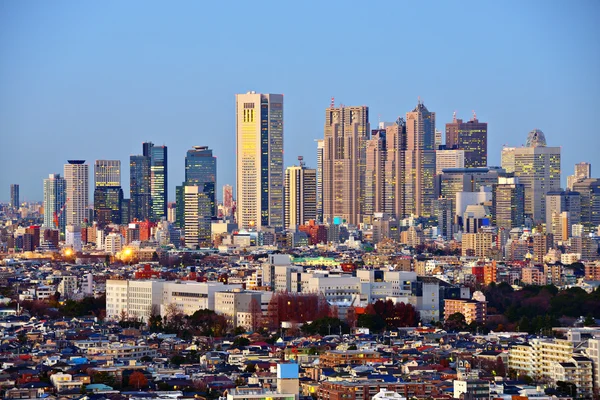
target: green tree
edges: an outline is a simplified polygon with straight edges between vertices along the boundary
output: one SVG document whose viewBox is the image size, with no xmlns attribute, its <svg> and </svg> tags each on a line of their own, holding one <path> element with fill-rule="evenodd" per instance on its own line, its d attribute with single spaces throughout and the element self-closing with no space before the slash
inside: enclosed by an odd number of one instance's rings
<svg viewBox="0 0 600 400">
<path fill-rule="evenodd" d="M 175 355 L 171 357 L 170 362 L 170 363 L 175 365 L 179 367 L 179 366 L 185 362 L 185 358 L 183 356 L 179 355 Z"/>
<path fill-rule="evenodd" d="M 595 326 L 596 324 L 594 317 L 590 314 L 588 314 L 585 319 L 584 322 L 584 326 Z"/>
<path fill-rule="evenodd" d="M 238 337 L 234 339 L 233 344 L 234 346 L 239 347 L 244 347 L 249 345 L 250 344 L 250 340 L 249 339 L 242 336 L 238 336 Z"/>
<path fill-rule="evenodd" d="M 247 364 L 245 368 L 245 372 L 250 373 L 255 373 L 257 369 L 256 364 L 252 363 L 248 364 Z"/>
</svg>

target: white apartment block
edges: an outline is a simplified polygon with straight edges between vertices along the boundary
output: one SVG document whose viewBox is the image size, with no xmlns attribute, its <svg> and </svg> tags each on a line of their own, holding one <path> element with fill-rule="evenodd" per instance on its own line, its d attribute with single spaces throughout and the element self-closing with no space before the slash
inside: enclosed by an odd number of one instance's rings
<svg viewBox="0 0 600 400">
<path fill-rule="evenodd" d="M 255 318 L 260 313 L 261 317 L 265 311 L 272 296 L 273 292 L 259 291 L 252 291 L 240 289 L 225 291 L 215 293 L 215 312 L 223 315 L 228 318 L 235 327 L 241 326 L 247 329 L 251 329 Z"/>
<path fill-rule="evenodd" d="M 442 174 L 443 169 L 454 168 L 464 168 L 465 164 L 465 155 L 464 150 L 436 150 L 436 174 Z"/>
<path fill-rule="evenodd" d="M 566 382 L 570 382 L 575 384 L 577 388 L 577 393 L 583 398 L 591 398 L 593 393 L 593 373 L 592 360 L 586 357 L 578 356 L 574 356 L 565 362 L 554 363 L 553 379 L 554 383 L 559 381 Z"/>
<path fill-rule="evenodd" d="M 226 284 L 219 282 L 165 282 L 163 286 L 163 296 L 161 308 L 161 315 L 165 315 L 166 306 L 170 304 L 176 304 L 178 309 L 186 315 L 191 315 L 201 309 L 215 310 L 215 293 L 235 289 L 241 289 L 241 285 Z"/>
<path fill-rule="evenodd" d="M 525 374 L 535 379 L 547 378 L 552 379 L 554 375 L 555 363 L 566 362 L 574 356 L 573 352 L 574 346 L 571 341 L 559 339 L 543 339 L 538 338 L 530 340 L 527 344 L 513 346 L 509 351 L 508 367 L 522 374 Z"/>
<path fill-rule="evenodd" d="M 586 352 L 586 354 L 592 362 L 593 366 L 593 375 L 592 379 L 593 383 L 593 387 L 596 392 L 600 392 L 600 336 L 597 336 L 588 340 L 588 346 Z"/>
<path fill-rule="evenodd" d="M 152 312 L 159 312 L 163 297 L 163 292 L 162 287 L 165 281 L 139 280 L 106 280 L 106 313 L 107 319 L 119 320 L 123 312 L 127 317 L 146 320 L 152 315 Z"/>
</svg>

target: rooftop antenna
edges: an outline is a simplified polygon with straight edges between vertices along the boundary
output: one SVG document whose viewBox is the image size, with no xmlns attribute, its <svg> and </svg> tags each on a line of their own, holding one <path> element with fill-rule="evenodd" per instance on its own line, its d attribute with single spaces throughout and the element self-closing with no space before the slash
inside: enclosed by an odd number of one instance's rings
<svg viewBox="0 0 600 400">
<path fill-rule="evenodd" d="M 305 166 L 305 162 L 303 160 L 303 156 L 298 156 L 298 160 L 300 165 L 300 167 L 304 168 Z"/>
<path fill-rule="evenodd" d="M 330 107 L 333 108 L 335 107 L 335 99 L 332 95 L 331 100 Z"/>
<path fill-rule="evenodd" d="M 418 105 L 419 105 L 423 104 L 421 103 L 421 99 L 419 95 L 418 98 Z"/>
<path fill-rule="evenodd" d="M 473 115 L 473 119 L 476 120 L 477 118 L 475 110 L 472 110 Z"/>
<path fill-rule="evenodd" d="M 453 121 L 455 124 L 456 120 L 456 111 L 454 111 L 453 114 Z"/>
</svg>

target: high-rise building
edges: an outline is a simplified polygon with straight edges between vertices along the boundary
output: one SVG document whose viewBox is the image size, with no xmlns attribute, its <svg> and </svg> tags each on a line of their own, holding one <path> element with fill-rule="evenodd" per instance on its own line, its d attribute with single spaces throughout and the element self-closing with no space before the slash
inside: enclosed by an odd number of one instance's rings
<svg viewBox="0 0 600 400">
<path fill-rule="evenodd" d="M 524 206 L 525 202 L 524 193 L 524 185 L 519 183 L 518 178 L 510 178 L 500 177 L 497 184 L 493 184 L 492 201 L 492 218 L 494 225 L 509 232 L 512 228 L 521 227 L 524 223 L 525 218 Z"/>
<path fill-rule="evenodd" d="M 436 129 L 435 132 L 435 136 L 434 149 L 437 150 L 443 145 L 442 138 L 443 132 Z"/>
<path fill-rule="evenodd" d="M 99 187 L 109 186 L 114 187 L 121 187 L 121 164 L 120 160 L 96 160 L 94 167 L 94 185 L 96 188 Z"/>
<path fill-rule="evenodd" d="M 20 207 L 19 191 L 19 185 L 17 184 L 11 184 L 10 187 L 10 207 L 14 209 L 16 209 Z"/>
<path fill-rule="evenodd" d="M 402 118 L 398 118 L 396 122 L 386 127 L 385 173 L 384 178 L 383 211 L 393 218 L 398 220 L 406 216 L 405 207 L 405 172 L 406 134 L 406 121 Z"/>
<path fill-rule="evenodd" d="M 151 188 L 150 169 L 151 162 L 150 158 L 142 155 L 132 155 L 130 158 L 130 191 L 129 214 L 129 220 L 137 219 L 139 221 L 149 220 L 151 212 Z"/>
<path fill-rule="evenodd" d="M 586 162 L 582 162 L 575 164 L 575 168 L 574 175 L 567 176 L 567 189 L 572 190 L 574 183 L 582 181 L 582 180 L 591 178 L 591 164 Z"/>
<path fill-rule="evenodd" d="M 546 138 L 541 130 L 535 129 L 529 133 L 526 147 L 515 148 L 514 155 L 515 176 L 519 176 L 519 183 L 523 184 L 525 188 L 525 213 L 531 217 L 535 223 L 544 222 L 546 217 L 545 209 L 546 205 L 545 197 L 547 192 L 560 189 L 561 164 L 560 147 L 546 147 Z"/>
<path fill-rule="evenodd" d="M 168 194 L 168 189 L 167 146 L 157 146 L 150 142 L 143 142 L 143 156 L 150 158 L 150 218 L 155 221 L 159 221 L 167 216 Z"/>
<path fill-rule="evenodd" d="M 386 129 L 376 129 L 371 132 L 371 138 L 367 140 L 366 149 L 366 163 L 363 215 L 367 216 L 371 216 L 375 213 L 383 212 L 384 208 L 385 184 L 385 174 L 386 152 L 387 148 L 386 143 Z"/>
<path fill-rule="evenodd" d="M 185 216 L 186 210 L 185 201 L 187 192 L 185 186 L 198 186 L 197 201 L 197 205 L 196 210 L 201 218 L 207 218 L 210 231 L 210 220 L 217 215 L 216 189 L 217 168 L 216 159 L 213 155 L 212 150 L 205 146 L 195 146 L 187 151 L 185 161 L 185 180 L 182 185 L 176 187 L 176 197 L 177 201 L 176 210 L 176 225 L 183 228 L 186 222 Z"/>
<path fill-rule="evenodd" d="M 64 233 L 66 222 L 66 212 L 61 210 L 65 204 L 66 200 L 66 180 L 58 174 L 50 174 L 48 178 L 43 180 L 44 190 L 44 218 L 43 227 L 46 229 L 58 229 L 59 231 Z M 58 226 L 55 226 L 55 215 L 58 220 Z"/>
<path fill-rule="evenodd" d="M 317 182 L 317 221 L 322 223 L 323 219 L 323 163 L 324 143 L 324 139 L 316 139 L 317 145 Z"/>
<path fill-rule="evenodd" d="M 240 228 L 261 230 L 264 226 L 283 230 L 284 224 L 284 211 L 283 128 L 283 94 L 260 94 L 252 91 L 245 94 L 236 94 L 236 138 L 237 144 L 236 163 L 237 221 Z"/>
<path fill-rule="evenodd" d="M 441 174 L 444 169 L 453 168 L 465 168 L 465 151 L 461 149 L 455 149 L 453 150 L 436 150 L 436 175 Z"/>
<path fill-rule="evenodd" d="M 405 200 L 405 214 L 426 217 L 432 216 L 435 197 L 434 190 L 434 179 L 436 166 L 434 145 L 435 137 L 435 113 L 428 110 L 420 100 L 417 105 L 411 112 L 406 113 L 406 142 L 405 161 L 405 172 L 406 178 L 404 186 L 405 190 L 404 196 Z"/>
<path fill-rule="evenodd" d="M 445 240 L 451 240 L 453 236 L 454 206 L 453 207 L 454 199 L 449 198 L 441 197 L 435 201 L 436 210 L 436 214 L 438 221 L 438 235 L 442 236 Z"/>
<path fill-rule="evenodd" d="M 233 215 L 234 207 L 233 192 L 233 188 L 232 186 L 227 184 L 223 186 L 223 203 L 224 215 L 225 217 L 229 217 Z"/>
<path fill-rule="evenodd" d="M 455 113 L 452 122 L 446 124 L 446 149 L 460 149 L 465 151 L 465 167 L 469 168 L 478 167 L 483 167 L 487 166 L 487 123 L 478 121 L 474 112 L 472 119 L 466 122 L 461 119 L 457 119 Z"/>
<path fill-rule="evenodd" d="M 579 193 L 569 190 L 565 191 L 559 190 L 557 191 L 549 191 L 546 195 L 546 213 L 545 217 L 546 229 L 546 233 L 554 234 L 556 240 L 566 240 L 570 237 L 571 225 L 580 223 L 581 209 L 581 198 Z M 566 226 L 563 227 L 564 217 L 567 217 Z"/>
<path fill-rule="evenodd" d="M 206 246 L 210 244 L 211 240 L 211 216 L 209 212 L 210 208 L 210 204 L 201 186 L 189 184 L 182 187 L 184 194 L 184 220 L 183 224 L 184 234 L 184 242 L 186 247 L 191 248 L 196 248 L 196 246 Z"/>
<path fill-rule="evenodd" d="M 580 222 L 583 227 L 585 233 L 591 233 L 595 231 L 600 224 L 600 178 L 592 178 L 573 183 L 573 190 L 580 193 L 580 205 L 581 209 L 580 216 Z"/>
<path fill-rule="evenodd" d="M 306 168 L 302 157 L 299 157 L 299 166 L 292 166 L 287 168 L 285 172 L 285 227 L 294 230 L 299 226 L 311 220 L 315 220 L 317 216 L 316 171 L 315 169 Z"/>
<path fill-rule="evenodd" d="M 88 216 L 89 192 L 89 165 L 85 164 L 85 160 L 68 160 L 68 163 L 64 165 L 64 175 L 66 182 L 66 196 L 68 200 L 66 204 L 66 225 L 72 225 L 78 229 L 87 220 Z"/>
<path fill-rule="evenodd" d="M 122 214 L 123 192 L 120 186 L 102 186 L 100 187 L 96 187 L 94 191 L 94 219 L 102 226 L 106 224 L 122 224 Z"/>
<path fill-rule="evenodd" d="M 350 107 L 332 107 L 326 109 L 324 133 L 323 168 L 323 221 L 332 223 L 335 218 L 356 225 L 360 222 L 364 201 L 366 162 L 366 145 L 369 138 L 369 124 L 368 107 L 364 106 Z"/>
<path fill-rule="evenodd" d="M 501 166 L 505 171 L 507 173 L 515 173 L 515 153 L 516 147 L 508 147 L 504 146 L 502 150 L 501 157 Z"/>
</svg>

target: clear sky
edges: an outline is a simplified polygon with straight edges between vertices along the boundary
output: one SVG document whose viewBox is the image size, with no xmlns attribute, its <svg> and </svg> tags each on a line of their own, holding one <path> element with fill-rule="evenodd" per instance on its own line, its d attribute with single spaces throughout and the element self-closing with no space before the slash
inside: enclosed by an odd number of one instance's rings
<svg viewBox="0 0 600 400">
<path fill-rule="evenodd" d="M 21 200 L 43 200 L 42 179 L 51 173 L 61 173 L 67 159 L 86 159 L 91 167 L 95 159 L 120 159 L 123 167 L 122 181 L 125 193 L 129 193 L 128 155 L 141 153 L 143 140 L 169 146 L 169 198 L 174 199 L 174 187 L 183 180 L 185 151 L 193 145 L 210 145 L 218 159 L 218 186 L 235 183 L 235 93 L 256 92 L 284 93 L 285 166 L 294 164 L 298 155 L 303 155 L 309 166 L 317 164 L 314 139 L 323 137 L 324 111 L 333 95 L 337 104 L 369 106 L 372 126 L 380 119 L 388 122 L 414 108 L 419 95 L 430 110 L 436 112 L 437 128 L 442 131 L 456 109 L 459 118 L 469 119 L 474 109 L 479 119 L 489 123 L 489 164 L 499 165 L 502 144 L 521 145 L 532 128 L 544 130 L 549 146 L 562 146 L 563 183 L 578 161 L 592 162 L 592 174 L 600 177 L 600 140 L 594 124 L 600 108 L 600 6 L 599 0 L 553 1 L 276 1 L 24 1 L 0 1 L 0 201 L 8 201 L 10 183 L 21 184 Z"/>
</svg>

